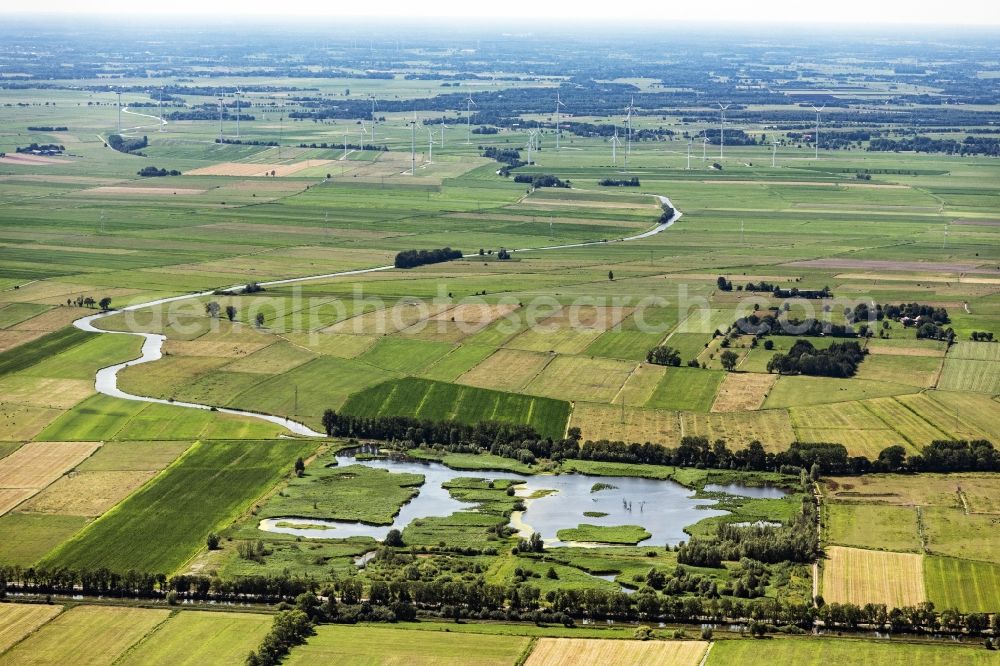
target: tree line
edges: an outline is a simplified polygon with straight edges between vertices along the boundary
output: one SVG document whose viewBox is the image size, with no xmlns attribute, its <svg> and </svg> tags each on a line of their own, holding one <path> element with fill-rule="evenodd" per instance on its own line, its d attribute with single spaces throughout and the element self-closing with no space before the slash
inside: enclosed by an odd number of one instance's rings
<svg viewBox="0 0 1000 666">
<path fill-rule="evenodd" d="M 460 250 L 454 250 L 448 246 L 444 248 L 428 250 L 407 250 L 399 252 L 395 257 L 394 266 L 401 269 L 411 268 L 429 264 L 439 263 L 462 258 L 463 254 Z"/>
<path fill-rule="evenodd" d="M 255 577 L 230 581 L 202 576 L 177 576 L 168 580 L 164 575 L 132 572 L 120 573 L 100 570 L 84 574 L 92 586 L 80 587 L 81 573 L 67 571 L 0 566 L 0 598 L 11 592 L 158 599 L 176 603 L 182 598 L 203 601 L 278 603 L 278 611 L 270 632 L 246 663 L 250 666 L 274 664 L 293 646 L 311 634 L 314 623 L 394 622 L 414 620 L 418 613 L 444 618 L 513 621 L 574 625 L 577 619 L 701 623 L 734 622 L 759 625 L 759 629 L 790 627 L 811 628 L 819 621 L 827 628 L 856 629 L 866 627 L 894 633 L 942 631 L 980 635 L 988 630 L 1000 635 L 1000 614 L 962 613 L 948 609 L 939 612 L 930 601 L 904 608 L 890 608 L 881 604 L 826 604 L 818 597 L 816 607 L 807 602 L 786 601 L 774 598 L 741 598 L 736 595 L 691 596 L 698 586 L 679 581 L 673 587 L 679 594 L 658 594 L 652 584 L 644 586 L 631 595 L 619 591 L 566 587 L 541 594 L 537 587 L 524 583 L 502 586 L 487 583 L 481 575 L 469 580 L 398 580 L 372 582 L 366 600 L 362 583 L 353 576 L 321 588 L 315 580 Z M 92 585 L 95 579 L 108 583 L 103 588 Z M 259 588 L 247 581 L 265 582 Z M 669 581 L 665 581 L 663 590 L 671 589 Z"/>
<path fill-rule="evenodd" d="M 634 177 L 626 179 L 624 178 L 620 179 L 610 178 L 605 178 L 599 181 L 599 186 L 614 187 L 640 187 L 640 181 L 638 177 Z"/>
<path fill-rule="evenodd" d="M 154 166 L 146 166 L 136 173 L 141 177 L 157 177 L 176 176 L 180 176 L 181 172 L 177 170 L 168 170 L 164 168 L 158 168 Z"/>
<path fill-rule="evenodd" d="M 546 187 L 563 188 L 568 188 L 572 185 L 569 180 L 564 181 L 554 175 L 546 174 L 516 174 L 514 177 L 514 182 L 519 183 L 525 183 L 529 184 L 535 189 Z"/>
</svg>

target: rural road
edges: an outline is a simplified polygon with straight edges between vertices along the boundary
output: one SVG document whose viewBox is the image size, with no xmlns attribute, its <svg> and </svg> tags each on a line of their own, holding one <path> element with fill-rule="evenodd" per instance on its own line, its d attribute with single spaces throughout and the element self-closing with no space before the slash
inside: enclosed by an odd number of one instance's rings
<svg viewBox="0 0 1000 666">
<path fill-rule="evenodd" d="M 73 322 L 78 329 L 93 333 L 140 336 L 144 339 L 140 357 L 100 369 L 95 376 L 95 388 L 97 392 L 114 398 L 205 410 L 214 410 L 222 413 L 253 417 L 283 426 L 293 434 L 312 437 L 325 437 L 324 433 L 318 432 L 299 422 L 279 416 L 261 413 L 180 401 L 171 401 L 159 398 L 132 394 L 119 389 L 117 381 L 119 371 L 127 367 L 152 362 L 162 358 L 162 346 L 167 337 L 162 334 L 107 330 L 94 327 L 94 322 L 120 312 L 129 312 L 170 303 L 213 295 L 213 290 L 159 299 L 86 316 Z M 263 282 L 258 283 L 263 287 L 284 285 L 392 270 L 394 265 L 383 266 Z M 654 195 L 662 205 L 671 207 L 675 213 L 668 221 L 658 224 L 648 231 L 635 235 L 618 239 L 612 242 L 627 242 L 649 238 L 671 227 L 682 215 L 666 196 Z M 610 241 L 602 240 L 569 244 L 520 249 L 513 252 L 546 251 L 605 244 Z M 478 254 L 466 254 L 465 258 L 478 256 Z"/>
</svg>

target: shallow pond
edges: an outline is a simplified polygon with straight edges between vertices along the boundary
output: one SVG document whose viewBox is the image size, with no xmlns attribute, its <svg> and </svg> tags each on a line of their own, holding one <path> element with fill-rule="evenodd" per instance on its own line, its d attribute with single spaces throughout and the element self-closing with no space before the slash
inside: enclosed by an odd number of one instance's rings
<svg viewBox="0 0 1000 666">
<path fill-rule="evenodd" d="M 518 496 L 527 497 L 540 490 L 555 491 L 541 497 L 526 500 L 526 511 L 512 515 L 512 524 L 526 537 L 537 530 L 549 546 L 565 545 L 556 536 L 558 530 L 575 527 L 581 523 L 605 526 L 640 524 L 653 536 L 642 543 L 656 545 L 675 544 L 688 538 L 682 529 L 707 517 L 726 515 L 726 511 L 713 508 L 714 500 L 694 499 L 694 491 L 672 481 L 624 477 L 610 477 L 573 474 L 528 476 L 502 471 L 467 471 L 453 470 L 439 463 L 408 460 L 380 459 L 360 460 L 347 456 L 337 456 L 338 465 L 356 464 L 395 472 L 420 474 L 426 477 L 418 495 L 402 507 L 391 526 L 374 526 L 355 522 L 298 518 L 268 518 L 259 523 L 261 530 L 310 538 L 344 538 L 364 535 L 382 541 L 390 529 L 402 529 L 415 519 L 447 516 L 458 511 L 468 510 L 474 505 L 456 500 L 442 487 L 443 483 L 459 477 L 520 480 Z M 602 512 L 608 514 L 600 517 L 586 517 L 583 512 Z M 595 483 L 613 487 L 592 492 Z"/>
</svg>

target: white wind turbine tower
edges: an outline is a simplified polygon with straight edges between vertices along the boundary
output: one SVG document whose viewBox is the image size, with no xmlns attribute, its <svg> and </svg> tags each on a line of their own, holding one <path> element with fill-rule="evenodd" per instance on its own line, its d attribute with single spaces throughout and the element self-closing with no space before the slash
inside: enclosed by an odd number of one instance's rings
<svg viewBox="0 0 1000 666">
<path fill-rule="evenodd" d="M 526 145 L 527 153 L 527 159 L 528 165 L 533 164 L 532 157 L 532 152 L 537 134 L 536 130 L 533 129 L 529 131 L 529 136 L 528 141 Z"/>
<path fill-rule="evenodd" d="M 341 160 L 346 160 L 348 155 L 348 148 L 349 130 L 345 130 L 344 139 L 344 154 Z"/>
<path fill-rule="evenodd" d="M 703 136 L 703 159 L 702 157 L 703 162 L 707 161 L 707 143 L 708 141 L 707 136 Z"/>
<path fill-rule="evenodd" d="M 778 140 L 772 140 L 772 168 L 776 168 L 776 152 L 778 144 Z"/>
<path fill-rule="evenodd" d="M 433 148 L 434 138 L 433 129 L 428 128 L 428 164 L 433 164 Z"/>
<path fill-rule="evenodd" d="M 724 155 L 724 136 L 725 116 L 725 112 L 732 104 L 723 105 L 718 103 L 720 110 L 720 159 L 722 159 Z"/>
<path fill-rule="evenodd" d="M 693 142 L 689 139 L 687 146 L 687 164 L 686 169 L 689 170 L 691 169 L 691 150 Z"/>
<path fill-rule="evenodd" d="M 120 136 L 121 132 L 121 113 L 122 109 L 121 96 L 121 92 L 116 90 L 117 94 L 117 132 Z"/>
<path fill-rule="evenodd" d="M 235 94 L 236 106 L 236 138 L 239 139 L 240 137 L 240 98 L 242 94 L 241 89 L 237 87 Z"/>
<path fill-rule="evenodd" d="M 163 127 L 164 123 L 162 109 L 162 94 L 163 90 L 162 86 L 159 90 L 158 99 L 158 114 L 160 122 L 159 132 L 163 132 Z"/>
<path fill-rule="evenodd" d="M 371 112 L 372 134 L 371 138 L 373 145 L 376 140 L 376 113 L 377 101 L 374 95 L 371 95 L 372 108 Z"/>
<path fill-rule="evenodd" d="M 411 166 L 410 175 L 415 175 L 415 128 L 417 121 L 416 112 L 414 111 L 413 119 L 410 123 L 411 129 Z"/>
<path fill-rule="evenodd" d="M 218 100 L 219 104 L 219 136 L 220 144 L 223 143 L 224 136 L 223 133 L 223 124 L 224 102 L 224 93 L 219 96 Z"/>
<path fill-rule="evenodd" d="M 825 105 L 818 108 L 814 106 L 810 107 L 816 112 L 816 130 L 814 139 L 815 143 L 815 159 L 818 159 L 819 138 L 820 124 L 820 114 L 823 109 L 825 109 Z"/>
<path fill-rule="evenodd" d="M 627 141 L 625 158 L 624 163 L 626 170 L 628 165 L 628 159 L 631 153 L 632 137 L 632 128 L 631 119 L 634 108 L 634 97 L 632 97 L 629 104 L 626 108 L 627 113 L 626 120 L 626 127 Z"/>
<path fill-rule="evenodd" d="M 471 92 L 467 99 L 467 140 L 466 144 L 471 146 L 471 108 L 478 105 L 472 100 Z"/>
<path fill-rule="evenodd" d="M 617 127 L 615 127 L 613 137 L 612 135 L 611 142 L 612 150 L 613 166 L 617 166 L 616 156 L 617 148 L 620 146 L 621 142 L 618 136 Z"/>
<path fill-rule="evenodd" d="M 360 150 L 364 152 L 365 142 L 365 135 L 368 133 L 363 120 L 360 121 L 361 127 L 361 134 L 359 135 L 360 139 Z"/>
<path fill-rule="evenodd" d="M 442 151 L 445 146 L 445 129 L 449 129 L 442 121 L 440 129 L 440 147 Z"/>
<path fill-rule="evenodd" d="M 557 95 L 555 111 L 555 121 L 556 129 L 555 146 L 556 150 L 559 150 L 560 144 L 561 127 L 560 120 L 560 108 L 566 105 L 560 101 L 560 93 L 557 92 Z"/>
</svg>

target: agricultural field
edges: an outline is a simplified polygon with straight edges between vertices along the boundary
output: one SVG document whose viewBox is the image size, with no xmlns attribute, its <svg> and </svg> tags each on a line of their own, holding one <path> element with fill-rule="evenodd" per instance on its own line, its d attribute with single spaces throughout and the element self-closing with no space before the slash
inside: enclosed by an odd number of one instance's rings
<svg viewBox="0 0 1000 666">
<path fill-rule="evenodd" d="M 65 544 L 48 555 L 45 562 L 65 566 L 113 566 L 126 569 L 173 571 L 203 547 L 208 534 L 232 522 L 255 498 L 268 490 L 284 474 L 289 472 L 295 459 L 309 454 L 312 447 L 309 443 L 290 440 L 269 441 L 221 441 L 196 443 L 151 483 L 144 486 Z M 141 549 L 122 547 L 130 543 L 149 544 Z"/>
<path fill-rule="evenodd" d="M 885 641 L 876 643 L 860 641 L 823 638 L 790 638 L 765 641 L 747 641 L 733 640 L 719 641 L 713 644 L 706 665 L 719 666 L 736 663 L 752 666 L 764 666 L 777 663 L 792 663 L 816 666 L 833 662 L 847 666 L 865 666 L 872 664 L 895 666 L 917 663 L 933 666 L 949 666 L 955 664 L 968 664 L 974 666 L 983 666 L 996 663 L 995 654 L 984 650 L 979 646 L 953 646 Z"/>
<path fill-rule="evenodd" d="M 654 641 L 648 642 L 551 638 L 541 638 L 524 665 L 529 666 L 556 666 L 569 663 L 585 665 L 614 664 L 633 664 L 637 666 L 694 666 L 700 663 L 708 647 L 706 643 L 697 641 Z"/>
<path fill-rule="evenodd" d="M 0 663 L 15 664 L 49 664 L 76 661 L 83 663 L 112 663 L 169 619 L 170 612 L 166 610 L 88 606 L 79 606 L 63 612 L 7 651 L 0 655 Z"/>
<path fill-rule="evenodd" d="M 513 666 L 531 647 L 530 639 L 522 636 L 482 635 L 445 632 L 441 631 L 419 632 L 393 628 L 371 626 L 359 627 L 337 626 L 324 626 L 304 645 L 294 649 L 286 662 L 291 665 L 335 662 L 344 664 L 401 663 L 430 666 L 445 661 L 463 666 Z"/>
<path fill-rule="evenodd" d="M 822 593 L 825 600 L 832 603 L 851 603 L 859 605 L 870 603 L 881 603 L 891 607 L 913 606 L 927 599 L 924 585 L 922 556 L 915 554 L 897 553 L 831 546 L 827 548 L 827 558 L 823 563 L 823 582 Z"/>
</svg>

